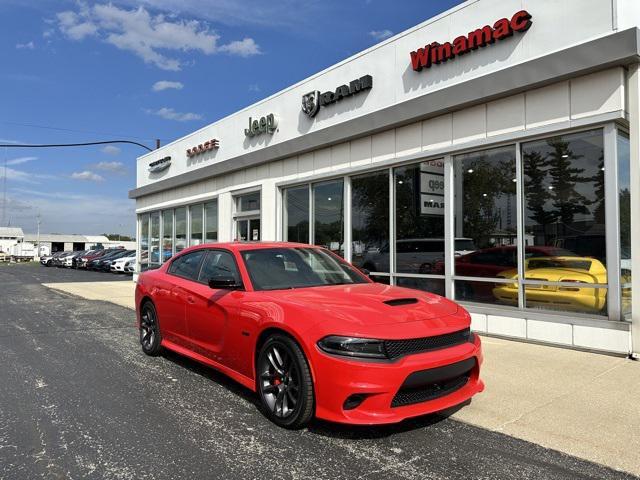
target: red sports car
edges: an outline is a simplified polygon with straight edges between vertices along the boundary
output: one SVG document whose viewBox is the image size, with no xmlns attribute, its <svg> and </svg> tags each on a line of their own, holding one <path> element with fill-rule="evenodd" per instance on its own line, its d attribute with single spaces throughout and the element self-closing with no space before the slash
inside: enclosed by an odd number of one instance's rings
<svg viewBox="0 0 640 480">
<path fill-rule="evenodd" d="M 375 283 L 354 267 L 325 249 L 304 244 L 282 243 L 221 243 L 201 245 L 184 250 L 158 269 L 140 274 L 136 289 L 136 308 L 142 348 L 147 355 L 157 355 L 164 347 L 218 369 L 258 394 L 266 415 L 278 425 L 289 428 L 301 428 L 315 416 L 329 421 L 358 424 L 384 424 L 437 411 L 462 403 L 485 388 L 478 375 L 482 359 L 480 338 L 470 331 L 470 316 L 463 308 L 451 301 L 433 294 Z"/>
</svg>

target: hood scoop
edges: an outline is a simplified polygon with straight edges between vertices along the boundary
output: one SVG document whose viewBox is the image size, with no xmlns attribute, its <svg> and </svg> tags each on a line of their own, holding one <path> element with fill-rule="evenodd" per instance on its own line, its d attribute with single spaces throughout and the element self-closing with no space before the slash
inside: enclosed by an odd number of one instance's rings
<svg viewBox="0 0 640 480">
<path fill-rule="evenodd" d="M 399 306 L 413 304 L 418 303 L 418 299 L 416 298 L 400 298 L 396 299 L 392 299 L 382 302 L 390 306 Z"/>
</svg>

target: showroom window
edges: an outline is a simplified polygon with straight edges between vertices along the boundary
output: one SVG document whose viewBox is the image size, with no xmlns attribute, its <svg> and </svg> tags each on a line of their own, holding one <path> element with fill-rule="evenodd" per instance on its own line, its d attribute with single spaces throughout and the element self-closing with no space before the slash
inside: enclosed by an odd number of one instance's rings
<svg viewBox="0 0 640 480">
<path fill-rule="evenodd" d="M 631 242 L 631 205 L 630 182 L 630 146 L 628 133 L 618 131 L 617 138 L 618 166 L 618 185 L 620 228 L 620 253 L 621 283 L 622 314 L 626 316 L 631 315 L 631 300 L 632 290 L 631 283 L 632 279 L 631 256 L 632 251 Z"/>
<path fill-rule="evenodd" d="M 301 186 L 291 187 L 284 190 L 284 235 L 285 241 L 304 243 L 310 243 L 309 220 L 310 213 L 309 206 L 309 185 L 303 185 Z"/>
<path fill-rule="evenodd" d="M 235 224 L 235 241 L 260 241 L 261 237 L 261 191 L 256 191 L 248 193 L 234 196 L 235 210 L 234 216 Z"/>
<path fill-rule="evenodd" d="M 395 203 L 395 272 L 409 274 L 423 274 L 435 276 L 426 282 L 414 277 L 396 278 L 396 283 L 412 288 L 416 288 L 438 293 L 444 292 L 444 224 L 445 202 L 444 162 L 441 158 L 401 167 L 394 169 Z"/>
<path fill-rule="evenodd" d="M 189 206 L 190 222 L 190 246 L 199 245 L 203 243 L 203 204 L 197 204 Z"/>
<path fill-rule="evenodd" d="M 454 221 L 455 225 L 454 248 L 454 275 L 465 279 L 455 279 L 455 296 L 458 300 L 493 304 L 497 302 L 518 307 L 517 264 L 517 242 L 516 151 L 514 145 L 454 156 Z M 493 285 L 497 280 L 487 283 L 486 278 L 497 279 L 516 279 L 515 283 Z M 476 281 L 465 277 L 475 277 L 484 281 Z"/>
<path fill-rule="evenodd" d="M 143 271 L 148 268 L 149 260 L 149 214 L 144 214 L 139 217 L 140 219 L 140 270 Z"/>
<path fill-rule="evenodd" d="M 175 252 L 178 253 L 186 248 L 187 244 L 187 216 L 186 207 L 175 208 Z"/>
<path fill-rule="evenodd" d="M 314 228 L 313 243 L 324 247 L 344 257 L 344 206 L 343 197 L 344 183 L 342 179 L 314 184 L 312 187 L 313 197 L 313 208 Z"/>
<path fill-rule="evenodd" d="M 629 315 L 631 298 L 629 166 L 629 140 L 626 134 L 607 127 L 555 136 L 428 160 L 333 180 L 283 188 L 283 238 L 292 241 L 310 241 L 344 255 L 355 265 L 376 273 L 376 281 L 447 295 L 465 303 L 499 309 L 526 309 L 549 313 L 568 312 L 579 315 L 620 317 L 614 305 L 621 305 L 623 314 Z M 618 176 L 615 182 L 607 177 L 607 188 L 617 185 L 620 214 L 619 239 L 617 227 L 606 234 L 605 195 L 606 165 L 615 165 L 614 147 L 617 151 Z M 608 292 L 607 255 L 611 256 L 614 249 L 607 253 L 607 241 L 620 242 L 620 291 Z M 351 248 L 344 252 L 344 228 L 348 228 Z M 608 158 L 605 163 L 605 137 Z M 618 269 L 617 261 L 609 275 Z"/>
<path fill-rule="evenodd" d="M 523 268 L 525 273 L 525 307 L 546 310 L 560 310 L 602 315 L 606 315 L 607 280 L 606 259 L 605 210 L 605 177 L 603 135 L 602 130 L 591 130 L 522 144 L 522 151 L 525 251 Z"/>
<path fill-rule="evenodd" d="M 218 242 L 218 203 L 217 199 L 204 205 L 205 213 L 205 242 L 207 243 Z"/>
<path fill-rule="evenodd" d="M 154 212 L 150 214 L 150 230 L 149 253 L 149 263 L 153 265 L 158 265 L 160 262 L 160 212 Z"/>
<path fill-rule="evenodd" d="M 372 272 L 389 273 L 389 244 L 390 240 L 389 231 L 389 172 L 385 170 L 357 176 L 351 178 L 351 227 L 352 243 L 351 260 L 354 265 L 361 267 Z"/>
<path fill-rule="evenodd" d="M 163 262 L 167 260 L 172 257 L 173 253 L 173 210 L 166 210 L 162 212 L 162 260 Z"/>
</svg>

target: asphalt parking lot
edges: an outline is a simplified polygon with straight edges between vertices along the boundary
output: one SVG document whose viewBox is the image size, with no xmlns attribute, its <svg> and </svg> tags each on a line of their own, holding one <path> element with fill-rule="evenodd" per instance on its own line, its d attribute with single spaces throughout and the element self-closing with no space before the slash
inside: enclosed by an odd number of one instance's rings
<svg viewBox="0 0 640 480">
<path fill-rule="evenodd" d="M 41 283 L 131 279 L 109 274 L 43 268 L 35 265 L 0 266 L 0 415 L 0 479 L 57 478 L 136 479 L 188 478 L 263 479 L 277 478 L 494 479 L 616 479 L 633 477 L 504 435 L 468 425 L 443 416 L 428 416 L 395 426 L 379 428 L 355 428 L 316 421 L 309 429 L 292 432 L 276 428 L 259 413 L 255 395 L 214 371 L 172 354 L 157 358 L 145 357 L 139 348 L 132 310 L 103 302 L 86 300 L 46 289 Z"/>
</svg>

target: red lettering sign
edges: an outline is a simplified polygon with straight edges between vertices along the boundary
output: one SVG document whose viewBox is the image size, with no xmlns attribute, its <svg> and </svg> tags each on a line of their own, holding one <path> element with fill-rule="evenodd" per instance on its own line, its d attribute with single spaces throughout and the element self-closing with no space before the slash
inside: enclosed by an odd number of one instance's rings
<svg viewBox="0 0 640 480">
<path fill-rule="evenodd" d="M 512 36 L 514 32 L 524 32 L 529 29 L 532 23 L 531 16 L 525 9 L 514 14 L 511 19 L 504 18 L 497 21 L 492 26 L 486 25 L 471 32 L 464 36 L 457 37 L 451 42 L 443 43 L 433 42 L 410 53 L 411 63 L 413 70 L 420 71 L 425 68 L 429 68 L 434 64 L 440 64 L 456 57 L 489 45 Z"/>
<path fill-rule="evenodd" d="M 219 140 L 215 139 L 212 139 L 193 147 L 186 150 L 187 157 L 192 157 L 198 154 L 215 149 L 219 148 Z"/>
</svg>

